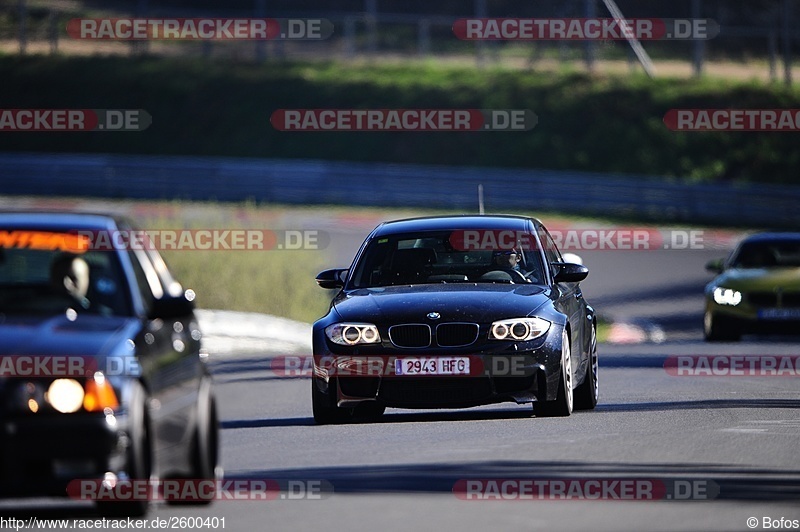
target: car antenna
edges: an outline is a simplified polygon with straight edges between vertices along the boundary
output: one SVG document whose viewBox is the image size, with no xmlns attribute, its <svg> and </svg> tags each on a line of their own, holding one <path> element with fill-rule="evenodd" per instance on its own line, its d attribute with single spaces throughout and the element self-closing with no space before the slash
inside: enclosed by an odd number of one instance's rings
<svg viewBox="0 0 800 532">
<path fill-rule="evenodd" d="M 478 199 L 479 213 L 480 215 L 484 215 L 484 195 L 483 186 L 482 184 L 478 184 Z"/>
</svg>

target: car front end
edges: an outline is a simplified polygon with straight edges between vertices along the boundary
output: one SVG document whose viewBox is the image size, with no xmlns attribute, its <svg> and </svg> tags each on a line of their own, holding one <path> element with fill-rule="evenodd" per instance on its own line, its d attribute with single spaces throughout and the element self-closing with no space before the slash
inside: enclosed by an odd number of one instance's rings
<svg viewBox="0 0 800 532">
<path fill-rule="evenodd" d="M 130 477 L 129 448 L 133 440 L 129 402 L 132 382 L 137 380 L 138 367 L 132 346 L 138 323 L 132 319 L 83 316 L 72 319 L 66 316 L 41 318 L 27 316 L 7 317 L 0 330 L 0 347 L 4 353 L 0 360 L 0 421 L 4 435 L 1 441 L 3 456 L 0 468 L 0 494 L 5 497 L 38 496 L 66 496 L 76 480 L 89 481 Z"/>
<path fill-rule="evenodd" d="M 315 324 L 313 333 L 315 386 L 338 407 L 356 407 L 368 401 L 383 406 L 409 408 L 461 408 L 507 401 L 529 403 L 538 399 L 554 399 L 555 385 L 548 376 L 558 376 L 564 317 L 556 313 L 538 315 L 525 306 L 542 297 L 543 287 L 503 285 L 428 285 L 411 289 L 396 287 L 343 293 L 334 303 L 330 313 Z"/>
<path fill-rule="evenodd" d="M 704 336 L 709 341 L 736 341 L 745 333 L 795 333 L 800 327 L 800 234 L 757 234 L 746 239 L 736 248 L 727 261 L 712 261 L 706 267 L 719 275 L 705 287 Z"/>
</svg>

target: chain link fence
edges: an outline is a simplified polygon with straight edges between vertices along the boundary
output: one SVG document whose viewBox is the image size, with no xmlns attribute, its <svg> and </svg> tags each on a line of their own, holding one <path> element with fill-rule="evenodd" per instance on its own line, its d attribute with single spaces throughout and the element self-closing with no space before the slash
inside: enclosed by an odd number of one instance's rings
<svg viewBox="0 0 800 532">
<path fill-rule="evenodd" d="M 297 60 L 392 61 L 437 59 L 483 66 L 498 65 L 536 70 L 560 69 L 566 64 L 591 71 L 625 73 L 642 69 L 626 40 L 586 41 L 463 41 L 454 36 L 453 23 L 460 18 L 511 17 L 556 18 L 612 18 L 606 0 L 571 0 L 555 3 L 539 1 L 510 3 L 505 1 L 442 2 L 435 13 L 425 3 L 388 0 L 313 1 L 246 0 L 227 2 L 225 9 L 212 2 L 157 2 L 145 0 L 92 2 L 76 0 L 10 0 L 0 5 L 0 52 L 8 54 L 125 55 L 153 55 L 246 61 Z M 659 17 L 688 19 L 707 18 L 717 21 L 722 31 L 711 40 L 675 41 L 646 41 L 641 44 L 653 60 L 656 76 L 686 77 L 707 74 L 723 77 L 792 83 L 793 43 L 797 41 L 795 0 L 756 0 L 749 2 L 701 0 L 638 2 L 630 0 L 617 3 L 625 18 Z M 78 18 L 320 18 L 329 20 L 334 26 L 333 36 L 323 41 L 270 40 L 266 41 L 89 41 L 70 38 L 66 30 L 69 20 Z"/>
</svg>

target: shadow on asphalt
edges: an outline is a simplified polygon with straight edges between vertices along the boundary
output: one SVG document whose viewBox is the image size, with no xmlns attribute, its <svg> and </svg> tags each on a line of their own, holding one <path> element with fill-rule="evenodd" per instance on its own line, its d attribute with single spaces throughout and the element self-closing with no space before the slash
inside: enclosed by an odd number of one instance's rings
<svg viewBox="0 0 800 532">
<path fill-rule="evenodd" d="M 681 401 L 667 402 L 624 403 L 616 404 L 598 404 L 595 411 L 626 412 L 657 411 L 682 410 L 693 410 L 698 409 L 707 410 L 741 408 L 755 408 L 800 409 L 800 399 L 721 399 L 716 400 Z"/>
<path fill-rule="evenodd" d="M 256 471 L 237 478 L 248 479 L 272 479 L 278 482 L 292 480 L 321 480 L 331 484 L 335 493 L 363 494 L 368 493 L 453 493 L 456 483 L 469 479 L 597 480 L 634 480 L 659 482 L 666 486 L 673 486 L 675 481 L 704 482 L 708 490 L 708 499 L 757 501 L 800 500 L 800 470 L 780 470 L 742 467 L 716 464 L 636 464 L 612 462 L 572 461 L 547 462 L 527 461 L 486 461 L 442 464 L 431 463 L 273 470 Z"/>
<path fill-rule="evenodd" d="M 347 425 L 360 424 L 407 423 L 437 422 L 450 423 L 456 421 L 500 420 L 517 419 L 530 419 L 532 415 L 531 405 L 519 405 L 519 409 L 511 409 L 495 410 L 483 408 L 471 410 L 432 412 L 427 411 L 423 412 L 389 412 L 377 419 L 354 418 L 346 423 Z M 221 421 L 219 426 L 223 429 L 256 428 L 295 426 L 311 426 L 315 425 L 312 417 L 297 417 L 291 418 L 236 420 Z"/>
<path fill-rule="evenodd" d="M 499 410 L 480 407 L 474 409 L 453 411 L 449 410 L 438 412 L 390 411 L 377 419 L 353 418 L 343 425 L 363 424 L 430 423 L 450 423 L 460 421 L 490 421 L 515 419 L 529 420 L 533 417 L 530 405 L 518 405 L 518 407 Z M 632 403 L 599 403 L 593 412 L 626 412 L 696 410 L 712 410 L 750 408 L 800 409 L 800 399 L 730 399 Z M 314 426 L 313 417 L 295 417 L 289 418 L 234 420 L 222 420 L 219 425 L 223 429 L 241 429 L 298 426 Z M 575 416 L 591 414 L 591 410 L 572 413 Z"/>
</svg>

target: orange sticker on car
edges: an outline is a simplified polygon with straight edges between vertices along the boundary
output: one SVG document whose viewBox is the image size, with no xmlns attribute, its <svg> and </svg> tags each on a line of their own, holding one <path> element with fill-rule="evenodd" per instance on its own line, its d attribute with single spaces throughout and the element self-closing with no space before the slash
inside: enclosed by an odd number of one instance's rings
<svg viewBox="0 0 800 532">
<path fill-rule="evenodd" d="M 90 241 L 85 235 L 52 232 L 36 231 L 0 231 L 0 248 L 10 248 L 44 250 L 57 250 L 75 253 L 84 253 L 89 249 Z"/>
</svg>

